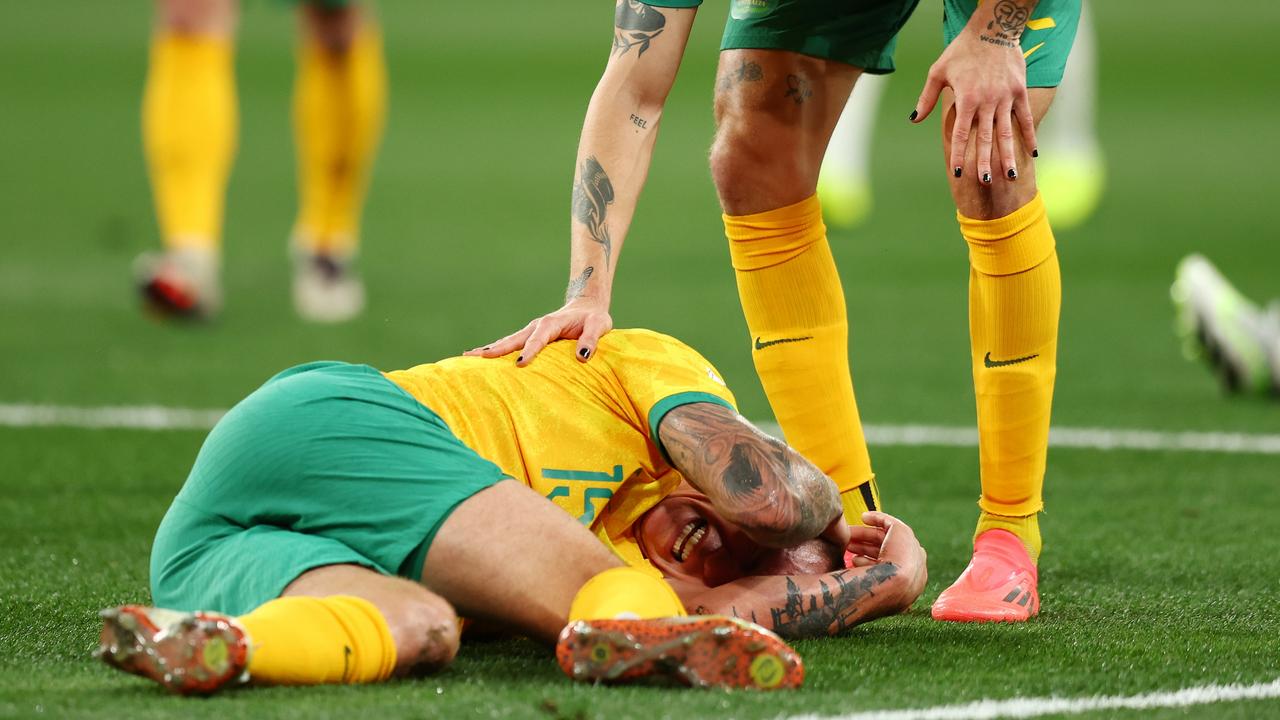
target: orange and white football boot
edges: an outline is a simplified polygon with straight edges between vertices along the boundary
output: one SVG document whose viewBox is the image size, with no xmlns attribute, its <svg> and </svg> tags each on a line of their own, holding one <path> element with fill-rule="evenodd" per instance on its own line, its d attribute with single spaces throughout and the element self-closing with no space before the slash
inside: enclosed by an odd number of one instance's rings
<svg viewBox="0 0 1280 720">
<path fill-rule="evenodd" d="M 226 687 L 245 683 L 248 679 L 249 643 L 245 630 L 232 618 L 223 614 L 199 612 L 191 613 L 130 605 L 104 609 L 99 613 L 104 622 L 99 647 L 94 654 L 108 664 L 123 671 L 151 679 L 174 693 L 185 695 L 207 695 Z"/>
<path fill-rule="evenodd" d="M 803 682 L 804 670 L 800 656 L 773 632 L 751 622 L 727 616 L 691 616 L 650 619 L 579 620 L 564 627 L 556 646 L 556 658 L 562 670 L 574 680 L 593 682 L 624 682 L 648 678 L 668 678 L 689 686 L 772 690 L 798 688 Z"/>
</svg>

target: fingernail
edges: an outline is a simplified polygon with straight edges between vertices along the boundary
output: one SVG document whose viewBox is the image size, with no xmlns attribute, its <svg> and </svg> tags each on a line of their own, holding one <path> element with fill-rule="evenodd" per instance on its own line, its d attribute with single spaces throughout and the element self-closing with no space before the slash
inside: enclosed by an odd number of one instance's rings
<svg viewBox="0 0 1280 720">
<path fill-rule="evenodd" d="M 990 172 L 984 172 L 982 175 L 982 182 L 986 184 L 990 184 L 992 179 Z"/>
<path fill-rule="evenodd" d="M 486 351 L 489 350 L 490 350 L 492 346 L 486 346 L 481 349 Z"/>
<path fill-rule="evenodd" d="M 524 359 L 523 355 L 521 355 L 517 357 L 517 361 L 515 362 L 519 363 L 523 361 Z"/>
<path fill-rule="evenodd" d="M 1038 149 L 1033 149 L 1031 154 L 1033 158 L 1038 158 L 1039 154 Z"/>
<path fill-rule="evenodd" d="M 962 176 L 962 167 L 956 166 L 953 170 L 954 177 L 959 178 Z"/>
<path fill-rule="evenodd" d="M 1007 173 L 1009 179 L 1017 179 L 1017 174 L 1016 169 L 1010 168 Z"/>
<path fill-rule="evenodd" d="M 587 348 L 583 348 L 579 350 L 579 355 L 584 359 L 589 356 L 590 352 Z"/>
<path fill-rule="evenodd" d="M 909 120 L 913 122 L 917 119 L 918 115 L 918 110 L 914 110 L 910 113 Z"/>
</svg>

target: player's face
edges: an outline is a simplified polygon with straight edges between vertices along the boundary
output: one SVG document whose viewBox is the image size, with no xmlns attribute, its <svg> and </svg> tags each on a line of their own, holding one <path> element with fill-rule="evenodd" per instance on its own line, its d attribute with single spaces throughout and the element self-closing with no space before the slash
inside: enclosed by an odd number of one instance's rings
<svg viewBox="0 0 1280 720">
<path fill-rule="evenodd" d="M 758 544 L 743 531 L 719 516 L 705 496 L 690 488 L 682 488 L 660 502 L 637 523 L 637 535 L 648 559 L 667 577 L 695 581 L 713 587 L 747 576 L 801 574 L 827 572 L 842 566 L 840 550 L 821 540 L 810 541 L 789 549 L 768 548 Z"/>
</svg>

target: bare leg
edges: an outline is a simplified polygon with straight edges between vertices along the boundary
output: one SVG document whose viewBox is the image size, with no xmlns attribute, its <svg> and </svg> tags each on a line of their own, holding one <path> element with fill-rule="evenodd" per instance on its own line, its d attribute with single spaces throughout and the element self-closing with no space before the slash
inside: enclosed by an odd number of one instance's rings
<svg viewBox="0 0 1280 720">
<path fill-rule="evenodd" d="M 430 547 L 422 573 L 424 585 L 453 604 L 464 617 L 500 624 L 537 639 L 553 642 L 568 620 L 570 606 L 579 589 L 596 574 L 623 564 L 591 532 L 540 495 L 515 480 L 505 480 L 464 501 L 443 524 Z"/>
</svg>

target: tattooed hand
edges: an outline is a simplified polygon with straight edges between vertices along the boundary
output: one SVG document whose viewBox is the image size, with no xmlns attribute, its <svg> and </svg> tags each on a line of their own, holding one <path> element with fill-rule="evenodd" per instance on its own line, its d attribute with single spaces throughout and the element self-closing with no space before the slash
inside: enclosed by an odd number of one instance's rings
<svg viewBox="0 0 1280 720">
<path fill-rule="evenodd" d="M 694 403 L 671 410 L 659 425 L 660 438 L 675 466 L 689 482 L 705 494 L 719 513 L 762 545 L 773 547 L 789 547 L 815 537 L 842 520 L 840 499 L 832 481 L 786 444 L 759 431 L 735 411 L 714 403 Z"/>
<path fill-rule="evenodd" d="M 998 0 L 981 4 L 961 34 L 956 37 L 929 71 L 924 88 L 910 119 L 916 123 L 922 122 L 933 110 L 943 89 L 953 90 L 955 118 L 950 140 L 949 168 L 954 178 L 961 178 L 965 172 L 974 173 L 981 184 L 990 185 L 993 179 L 993 168 L 999 160 L 1000 173 L 1009 181 L 1017 180 L 1014 121 L 1018 124 L 1026 152 L 1037 157 L 1035 125 L 1026 84 L 1026 64 L 1020 46 L 1021 36 L 1038 0 Z M 976 167 L 965 167 L 967 153 L 976 133 Z"/>
</svg>

